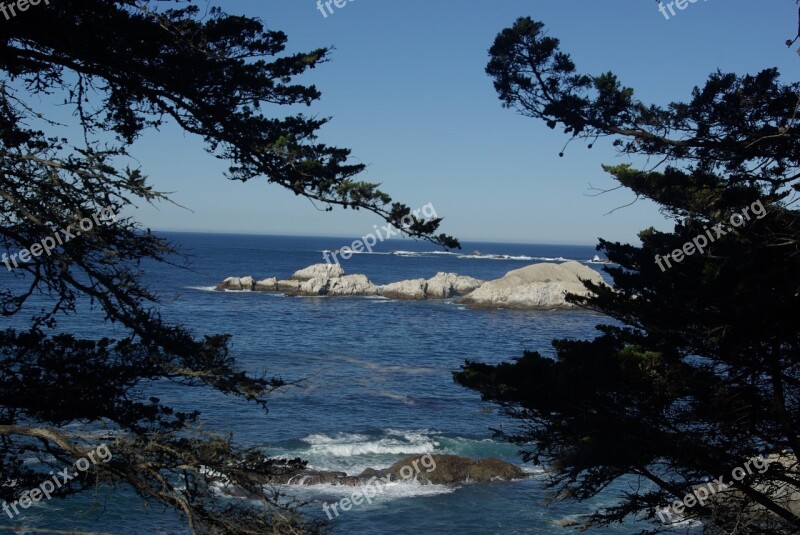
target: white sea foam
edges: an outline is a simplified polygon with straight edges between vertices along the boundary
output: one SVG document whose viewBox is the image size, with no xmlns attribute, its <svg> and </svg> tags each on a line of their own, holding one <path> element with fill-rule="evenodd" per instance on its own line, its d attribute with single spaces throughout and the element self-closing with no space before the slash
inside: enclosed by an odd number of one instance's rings
<svg viewBox="0 0 800 535">
<path fill-rule="evenodd" d="M 530 261 L 553 262 L 567 262 L 572 259 L 561 257 L 538 257 L 522 255 L 490 254 L 474 255 L 461 254 L 456 257 L 460 259 L 481 260 L 495 260 L 518 261 Z"/>
<path fill-rule="evenodd" d="M 396 256 L 418 257 L 423 255 L 424 253 L 405 251 L 399 250 L 401 251 L 394 251 L 390 253 Z"/>
<path fill-rule="evenodd" d="M 372 483 L 377 495 L 372 499 L 373 505 L 404 498 L 439 495 L 455 492 L 457 486 L 433 485 L 421 484 L 415 481 L 394 481 L 387 483 Z M 346 497 L 363 490 L 364 486 L 356 486 L 323 484 L 310 486 L 282 485 L 280 489 L 285 493 L 304 499 L 321 499 L 321 501 L 335 501 L 341 498 Z M 362 507 L 370 507 L 365 501 Z"/>
<path fill-rule="evenodd" d="M 186 289 L 202 291 L 212 292 L 216 291 L 216 286 L 189 286 L 187 287 L 183 287 Z"/>
<path fill-rule="evenodd" d="M 378 439 L 364 435 L 341 433 L 333 437 L 323 434 L 314 434 L 301 439 L 310 445 L 310 452 L 314 455 L 341 457 L 348 457 L 368 455 L 408 455 L 430 453 L 439 444 L 428 437 L 420 434 L 406 433 L 402 437 L 394 436 L 387 436 Z"/>
</svg>

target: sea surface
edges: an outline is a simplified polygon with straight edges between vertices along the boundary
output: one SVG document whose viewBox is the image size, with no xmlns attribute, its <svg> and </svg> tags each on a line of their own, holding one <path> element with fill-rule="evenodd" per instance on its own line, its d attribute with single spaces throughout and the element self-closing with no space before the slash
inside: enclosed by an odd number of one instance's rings
<svg viewBox="0 0 800 535">
<path fill-rule="evenodd" d="M 203 390 L 159 388 L 159 396 L 179 410 L 202 410 L 205 429 L 233 432 L 236 443 L 261 448 L 270 455 L 307 458 L 312 468 L 357 474 L 367 467 L 384 468 L 407 456 L 444 453 L 476 457 L 497 457 L 523 466 L 516 448 L 493 438 L 492 428 L 509 428 L 515 425 L 474 392 L 455 385 L 451 375 L 466 359 L 495 363 L 510 360 L 527 349 L 551 355 L 553 338 L 586 339 L 596 336 L 595 325 L 608 319 L 586 311 L 473 311 L 449 301 L 407 302 L 381 298 L 291 298 L 280 294 L 212 291 L 215 284 L 229 276 L 288 277 L 296 270 L 321 261 L 323 251 L 336 250 L 353 241 L 345 239 L 175 233 L 161 233 L 191 256 L 191 269 L 147 264 L 146 281 L 162 298 L 161 312 L 167 320 L 185 325 L 198 334 L 232 333 L 232 352 L 243 369 L 256 374 L 264 372 L 300 383 L 274 394 L 267 413 L 242 401 Z M 587 503 L 551 502 L 541 466 L 523 465 L 532 477 L 519 481 L 447 487 L 392 482 L 372 503 L 356 506 L 332 520 L 337 533 L 357 534 L 536 534 L 569 532 L 557 524 L 610 504 L 626 487 L 622 483 Z M 590 262 L 596 253 L 592 246 L 577 246 L 463 243 L 463 251 L 445 252 L 421 241 L 389 240 L 378 245 L 373 253 L 357 254 L 342 264 L 347 273 L 362 273 L 378 284 L 420 277 L 428 278 L 443 270 L 489 280 L 534 262 L 577 260 L 601 271 L 602 265 Z M 157 506 L 147 506 L 125 489 L 116 489 L 95 500 L 90 496 L 36 503 L 16 521 L 0 518 L 1 533 L 40 533 L 32 530 L 79 530 L 113 534 L 187 534 L 176 514 Z M 351 487 L 319 486 L 286 490 L 312 502 L 306 512 L 323 518 L 322 502 L 335 502 L 353 492 Z M 99 322 L 97 314 L 87 313 L 64 321 L 61 326 L 95 337 L 113 334 L 113 328 Z M 634 522 L 591 532 L 629 535 L 649 526 Z M 3 325 L 24 326 L 21 316 Z"/>
</svg>

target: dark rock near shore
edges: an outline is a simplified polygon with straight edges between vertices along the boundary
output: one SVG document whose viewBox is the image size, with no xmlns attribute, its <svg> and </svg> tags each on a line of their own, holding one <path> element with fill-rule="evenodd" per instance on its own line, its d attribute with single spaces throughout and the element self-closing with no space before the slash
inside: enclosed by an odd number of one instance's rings
<svg viewBox="0 0 800 535">
<path fill-rule="evenodd" d="M 393 481 L 403 481 L 408 474 L 413 474 L 412 479 L 424 484 L 453 485 L 463 483 L 479 483 L 493 481 L 507 481 L 525 478 L 526 474 L 523 470 L 512 464 L 495 458 L 477 459 L 452 455 L 432 455 L 414 456 L 404 459 L 385 469 L 367 469 L 357 476 L 350 476 L 343 472 L 308 470 L 290 475 L 276 476 L 263 483 L 272 484 L 285 484 L 306 486 L 328 484 L 351 486 L 365 485 L 375 478 Z"/>
<path fill-rule="evenodd" d="M 402 479 L 402 469 L 407 466 L 415 469 L 413 462 L 417 461 L 416 466 L 421 468 L 415 479 L 422 483 L 448 485 L 472 482 L 478 483 L 501 480 L 514 480 L 526 477 L 525 472 L 515 465 L 495 458 L 477 459 L 452 455 L 430 455 L 435 463 L 435 468 L 430 470 L 419 464 L 419 457 L 412 457 L 399 461 L 383 472 L 391 474 L 393 478 Z"/>
</svg>

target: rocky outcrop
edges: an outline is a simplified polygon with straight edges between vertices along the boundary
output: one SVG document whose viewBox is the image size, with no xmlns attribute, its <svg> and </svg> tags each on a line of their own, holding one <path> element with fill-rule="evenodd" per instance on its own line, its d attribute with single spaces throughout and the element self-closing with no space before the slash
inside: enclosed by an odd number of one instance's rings
<svg viewBox="0 0 800 535">
<path fill-rule="evenodd" d="M 429 471 L 425 469 L 421 470 L 415 476 L 417 481 L 424 484 L 433 484 L 448 485 L 473 482 L 477 483 L 502 480 L 514 480 L 526 477 L 525 472 L 520 468 L 510 463 L 495 458 L 477 459 L 452 455 L 430 455 L 433 459 L 435 468 Z M 410 457 L 396 463 L 384 471 L 387 474 L 391 474 L 394 478 L 402 478 L 401 472 L 405 466 L 412 467 L 414 460 L 419 465 L 418 457 Z M 359 477 L 368 475 L 369 469 Z"/>
<path fill-rule="evenodd" d="M 255 287 L 254 281 L 252 277 L 249 276 L 245 277 L 229 277 L 227 278 L 216 286 L 216 290 L 221 291 L 253 291 Z"/>
<path fill-rule="evenodd" d="M 556 309 L 575 308 L 564 299 L 567 293 L 582 295 L 589 294 L 581 280 L 589 280 L 598 284 L 605 284 L 599 272 L 574 261 L 561 264 L 543 263 L 535 264 L 511 271 L 502 278 L 486 282 L 474 278 L 453 273 L 440 272 L 429 279 L 415 279 L 401 281 L 379 286 L 374 284 L 363 274 L 346 275 L 339 264 L 316 264 L 295 272 L 289 280 L 265 279 L 255 282 L 252 277 L 229 277 L 216 286 L 216 290 L 239 291 L 276 291 L 295 296 L 383 296 L 389 298 L 406 300 L 445 299 L 460 296 L 457 302 L 467 304 L 473 308 Z"/>
<path fill-rule="evenodd" d="M 378 287 L 371 282 L 365 275 L 356 274 L 354 275 L 347 275 L 336 278 L 330 279 L 330 283 L 327 289 L 326 295 L 333 296 L 369 296 L 378 294 Z"/>
<path fill-rule="evenodd" d="M 274 277 L 255 282 L 254 290 L 259 291 L 277 291 L 278 288 L 277 283 L 277 279 Z"/>
<path fill-rule="evenodd" d="M 400 281 L 379 287 L 379 294 L 386 297 L 405 300 L 444 299 L 459 295 L 464 295 L 480 287 L 485 282 L 468 276 L 462 276 L 455 273 L 440 272 L 430 279 L 416 279 Z"/>
<path fill-rule="evenodd" d="M 800 469 L 797 459 L 792 453 L 787 451 L 780 454 L 771 454 L 766 457 L 752 458 L 738 469 L 744 478 L 745 472 L 758 476 L 763 474 L 764 481 L 753 484 L 751 488 L 789 512 L 796 517 L 800 517 L 800 488 L 783 480 L 796 480 Z M 758 527 L 766 533 L 775 532 L 785 533 L 776 528 L 775 521 L 780 519 L 776 514 L 737 489 L 729 482 L 724 482 L 721 486 L 716 480 L 706 484 L 693 486 L 692 493 L 696 495 L 707 496 L 704 500 L 711 509 L 713 514 L 719 517 L 735 516 L 750 527 Z M 671 507 L 667 507 L 662 515 L 668 518 L 681 518 Z"/>
<path fill-rule="evenodd" d="M 424 279 L 416 279 L 400 281 L 379 287 L 379 294 L 382 296 L 395 299 L 410 300 L 421 300 L 426 299 L 427 281 Z"/>
<path fill-rule="evenodd" d="M 276 283 L 276 287 L 277 291 L 285 293 L 291 295 L 299 295 L 301 287 L 302 282 L 295 280 L 278 280 Z"/>
<path fill-rule="evenodd" d="M 462 295 L 470 293 L 484 284 L 484 281 L 468 276 L 461 276 L 455 273 L 448 273 L 440 272 L 427 281 L 426 297 L 430 299 L 434 299 L 449 298 L 455 295 Z"/>
<path fill-rule="evenodd" d="M 313 485 L 328 484 L 354 486 L 365 485 L 375 478 L 393 481 L 404 480 L 404 466 L 407 473 L 413 473 L 416 481 L 423 484 L 454 485 L 464 483 L 479 483 L 493 481 L 508 481 L 526 478 L 527 474 L 520 468 L 512 464 L 495 458 L 477 459 L 452 455 L 431 455 L 425 467 L 420 466 L 420 456 L 413 456 L 402 460 L 385 469 L 367 469 L 357 476 L 348 476 L 345 472 L 331 471 L 305 470 L 299 473 L 274 476 L 264 483 L 275 484 L 292 484 L 308 486 Z"/>
<path fill-rule="evenodd" d="M 322 264 L 316 264 L 300 270 L 296 271 L 291 277 L 292 280 L 306 281 L 313 279 L 325 280 L 335 278 L 342 277 L 345 273 L 342 267 L 338 264 L 332 264 L 324 263 Z"/>
<path fill-rule="evenodd" d="M 419 279 L 394 283 L 382 286 L 375 285 L 363 274 L 346 275 L 339 264 L 316 264 L 295 272 L 289 280 L 278 280 L 273 277 L 254 282 L 252 277 L 229 277 L 216 286 L 216 290 L 243 291 L 275 291 L 296 296 L 370 296 L 379 295 L 392 298 L 408 300 L 440 299 L 464 294 L 480 286 L 484 282 L 474 278 L 451 273 L 438 273 L 429 280 Z"/>
<path fill-rule="evenodd" d="M 500 279 L 487 282 L 472 292 L 456 301 L 467 304 L 474 308 L 548 309 L 568 309 L 575 307 L 564 299 L 567 293 L 585 296 L 589 294 L 581 280 L 587 280 L 600 285 L 605 285 L 601 275 L 596 271 L 575 261 L 571 261 L 561 264 L 543 263 L 531 265 L 510 272 Z"/>
</svg>

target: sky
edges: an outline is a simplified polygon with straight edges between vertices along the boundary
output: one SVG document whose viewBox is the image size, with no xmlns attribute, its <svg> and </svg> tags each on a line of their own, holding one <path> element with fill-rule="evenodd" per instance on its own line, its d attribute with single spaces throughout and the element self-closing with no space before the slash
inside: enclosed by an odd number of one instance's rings
<svg viewBox="0 0 800 535">
<path fill-rule="evenodd" d="M 610 189 L 616 186 L 600 165 L 627 162 L 605 141 L 588 150 L 585 143 L 572 142 L 562 159 L 558 156 L 569 137 L 501 106 L 485 68 L 489 49 L 498 33 L 523 15 L 545 23 L 549 35 L 560 39 L 562 50 L 571 55 L 580 73 L 597 74 L 612 70 L 642 101 L 661 105 L 684 100 L 716 70 L 746 74 L 777 65 L 786 83 L 796 81 L 800 62 L 796 51 L 783 43 L 797 32 L 796 0 L 699 0 L 666 19 L 654 0 L 351 0 L 324 17 L 314 0 L 220 0 L 211 3 L 230 13 L 259 17 L 268 28 L 288 34 L 287 53 L 335 46 L 330 60 L 299 79 L 320 89 L 323 97 L 303 113 L 332 119 L 320 132 L 320 142 L 352 149 L 353 161 L 368 165 L 362 180 L 378 183 L 396 200 L 416 209 L 430 203 L 443 221 L 441 231 L 466 241 L 579 244 L 595 245 L 598 238 L 636 243 L 638 231 L 653 226 L 662 230 L 673 227 L 652 202 L 641 200 L 618 211 L 636 197 L 627 189 L 595 197 L 593 188 Z M 244 184 L 224 179 L 225 164 L 204 152 L 202 142 L 172 126 L 145 135 L 132 151 L 157 190 L 170 192 L 176 204 L 140 205 L 131 215 L 153 230 L 313 236 L 359 237 L 372 231 L 377 215 L 336 208 L 331 213 L 261 178 Z M 284 114 L 284 110 L 266 107 L 267 113 Z"/>
</svg>

